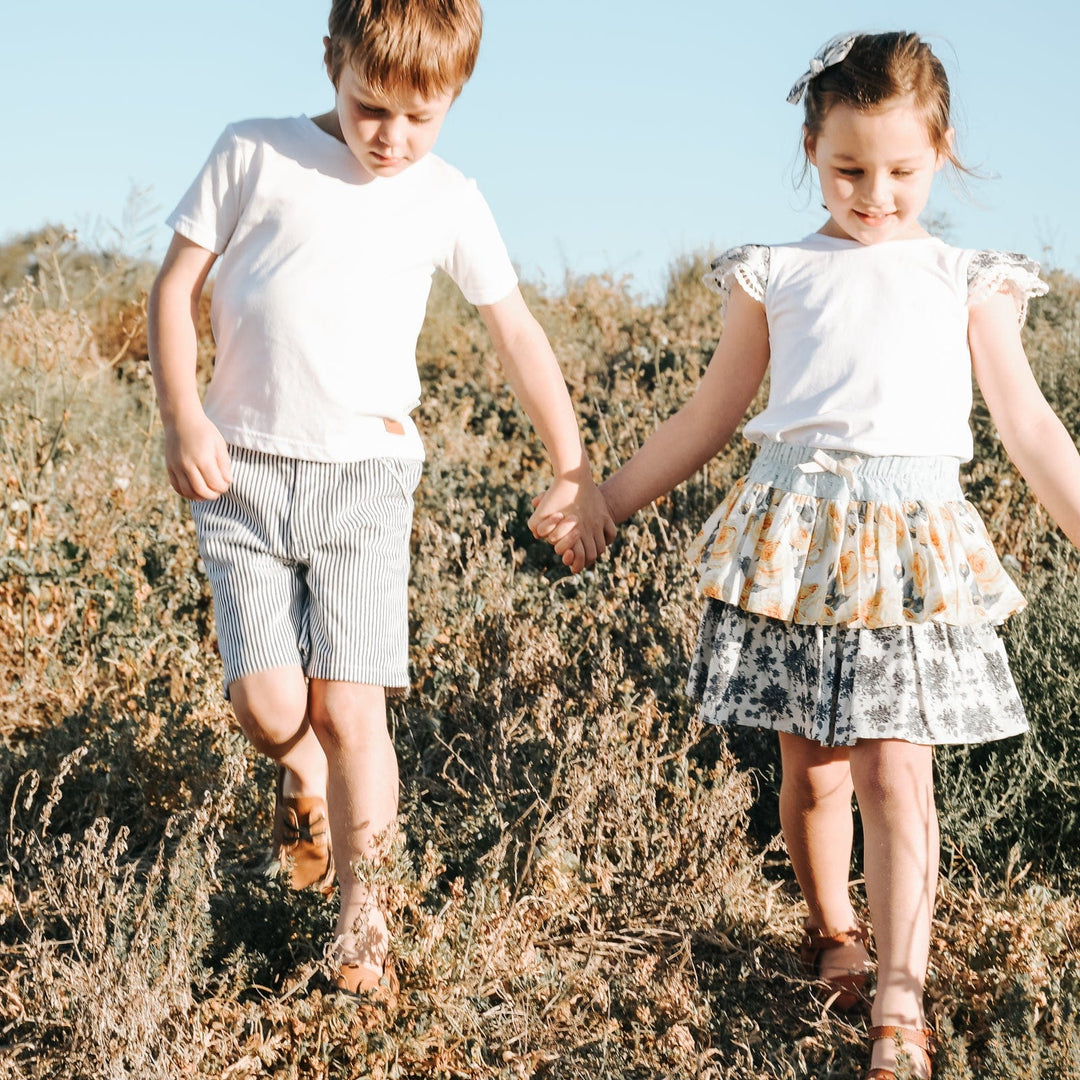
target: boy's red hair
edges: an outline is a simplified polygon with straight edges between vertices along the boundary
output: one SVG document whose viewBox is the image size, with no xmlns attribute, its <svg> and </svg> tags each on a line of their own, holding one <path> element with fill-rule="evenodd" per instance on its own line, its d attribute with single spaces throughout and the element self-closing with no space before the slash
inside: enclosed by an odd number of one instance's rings
<svg viewBox="0 0 1080 1080">
<path fill-rule="evenodd" d="M 478 0 L 333 0 L 329 21 L 329 42 L 326 55 L 327 68 L 335 87 L 346 64 L 350 65 L 373 91 L 393 96 L 403 91 L 416 93 L 428 99 L 450 91 L 457 95 L 473 71 L 479 48 L 482 29 L 482 12 Z"/>
</svg>

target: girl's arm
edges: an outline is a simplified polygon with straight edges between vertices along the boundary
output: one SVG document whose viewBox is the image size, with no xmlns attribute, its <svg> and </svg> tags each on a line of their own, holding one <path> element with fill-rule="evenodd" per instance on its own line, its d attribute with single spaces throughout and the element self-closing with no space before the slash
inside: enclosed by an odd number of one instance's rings
<svg viewBox="0 0 1080 1080">
<path fill-rule="evenodd" d="M 149 297 L 148 310 L 149 352 L 165 434 L 165 457 L 170 481 L 176 492 L 192 500 L 216 499 L 232 483 L 227 443 L 203 411 L 196 380 L 198 301 L 216 255 L 175 233 Z"/>
<path fill-rule="evenodd" d="M 548 451 L 555 478 L 553 484 L 539 501 L 532 519 L 549 516 L 565 523 L 567 529 L 576 525 L 575 539 L 560 555 L 575 574 L 594 562 L 614 537 L 614 526 L 603 499 L 593 481 L 570 398 L 561 371 L 543 329 L 529 311 L 517 287 L 510 295 L 495 304 L 478 307 L 490 334 L 509 383 Z"/>
<path fill-rule="evenodd" d="M 657 429 L 630 461 L 600 486 L 616 524 L 688 478 L 728 443 L 763 380 L 770 356 L 767 320 L 763 305 L 738 287 L 731 288 L 723 335 L 691 400 Z"/>
<path fill-rule="evenodd" d="M 1046 401 L 1032 373 L 1021 342 L 1014 299 L 1001 292 L 971 308 L 969 315 L 969 342 L 975 376 L 1008 455 L 1052 517 L 1072 542 L 1080 547 L 1080 456 L 1068 432 Z"/>
</svg>

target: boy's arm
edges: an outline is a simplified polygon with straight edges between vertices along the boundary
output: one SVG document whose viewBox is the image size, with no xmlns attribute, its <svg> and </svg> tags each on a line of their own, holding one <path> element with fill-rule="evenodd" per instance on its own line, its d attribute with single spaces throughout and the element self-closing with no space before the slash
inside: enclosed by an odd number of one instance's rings
<svg viewBox="0 0 1080 1080">
<path fill-rule="evenodd" d="M 975 376 L 1007 453 L 1042 504 L 1072 542 L 1080 547 L 1080 457 L 1072 438 L 1045 399 L 1033 375 L 1022 346 L 1013 297 L 1002 292 L 972 307 L 969 313 L 969 342 Z"/>
<path fill-rule="evenodd" d="M 763 379 L 770 356 L 768 330 L 764 307 L 740 288 L 732 288 L 728 304 L 723 335 L 691 400 L 661 425 L 629 461 L 600 486 L 615 522 L 620 522 L 688 478 L 728 443 Z"/>
<path fill-rule="evenodd" d="M 550 516 L 577 524 L 574 543 L 563 553 L 563 560 L 575 573 L 594 562 L 614 537 L 614 525 L 592 477 L 572 406 L 559 365 L 542 328 L 529 311 L 517 287 L 498 303 L 478 307 L 491 336 L 509 383 L 548 451 L 555 478 L 551 487 L 539 501 L 531 522 Z"/>
<path fill-rule="evenodd" d="M 216 255 L 176 233 L 149 295 L 148 314 L 149 352 L 165 434 L 165 454 L 170 483 L 180 495 L 197 500 L 215 499 L 232 483 L 227 444 L 215 426 L 206 418 L 198 392 L 196 376 L 197 342 L 197 315 L 199 298 Z"/>
</svg>

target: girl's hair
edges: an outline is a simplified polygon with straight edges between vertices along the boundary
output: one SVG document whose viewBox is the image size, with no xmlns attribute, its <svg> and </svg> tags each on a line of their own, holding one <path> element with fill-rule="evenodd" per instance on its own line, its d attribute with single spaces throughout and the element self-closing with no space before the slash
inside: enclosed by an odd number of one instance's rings
<svg viewBox="0 0 1080 1080">
<path fill-rule="evenodd" d="M 954 152 L 947 134 L 951 128 L 949 83 L 944 67 L 928 45 L 917 34 L 905 32 L 858 35 L 844 60 L 826 68 L 810 80 L 805 93 L 805 145 L 817 139 L 829 111 L 837 104 L 846 104 L 860 111 L 872 111 L 894 98 L 911 97 L 925 120 L 931 145 L 960 172 L 969 172 Z"/>
<path fill-rule="evenodd" d="M 326 60 L 335 87 L 346 64 L 351 66 L 373 90 L 394 94 L 401 91 L 414 91 L 427 99 L 451 90 L 456 97 L 472 73 L 479 48 L 482 29 L 482 15 L 479 0 L 333 0 L 329 20 L 329 42 Z"/>
</svg>

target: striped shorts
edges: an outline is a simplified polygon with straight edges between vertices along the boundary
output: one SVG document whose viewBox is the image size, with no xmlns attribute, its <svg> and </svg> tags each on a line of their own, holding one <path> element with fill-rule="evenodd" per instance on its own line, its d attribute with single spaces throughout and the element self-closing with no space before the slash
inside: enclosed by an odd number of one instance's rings
<svg viewBox="0 0 1080 1080">
<path fill-rule="evenodd" d="M 358 682 L 400 690 L 408 687 L 408 575 L 413 496 L 423 466 L 416 460 L 377 458 L 344 463 L 306 461 L 230 446 L 233 483 L 217 500 L 191 502 L 201 556 L 212 586 L 215 618 L 226 686 L 240 677 L 271 668 L 298 665 L 309 678 Z"/>
</svg>

